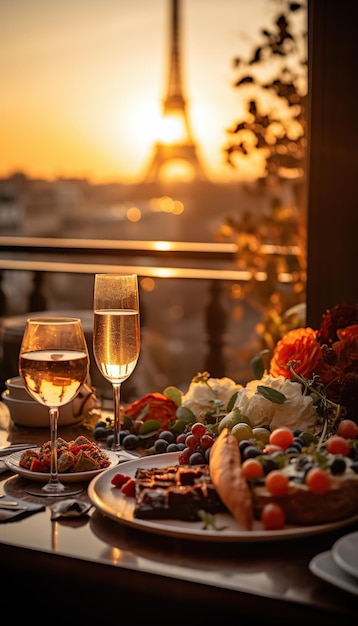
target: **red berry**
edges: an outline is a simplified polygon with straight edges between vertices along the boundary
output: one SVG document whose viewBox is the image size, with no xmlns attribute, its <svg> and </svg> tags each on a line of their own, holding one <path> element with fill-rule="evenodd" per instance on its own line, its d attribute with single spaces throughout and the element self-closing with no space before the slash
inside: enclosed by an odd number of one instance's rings
<svg viewBox="0 0 358 626">
<path fill-rule="evenodd" d="M 181 465 L 185 465 L 189 464 L 189 460 L 190 456 L 192 453 L 192 449 L 188 448 L 186 448 L 178 454 L 178 464 Z"/>
<path fill-rule="evenodd" d="M 188 434 L 185 441 L 185 445 L 189 448 L 194 449 L 198 446 L 200 441 L 199 438 L 191 434 Z"/>
<path fill-rule="evenodd" d="M 131 477 L 128 475 L 121 473 L 116 473 L 113 477 L 111 481 L 111 485 L 112 484 L 116 487 L 122 487 Z"/>
<path fill-rule="evenodd" d="M 191 432 L 194 436 L 199 438 L 205 435 L 206 431 L 205 425 L 199 422 L 197 422 L 193 424 L 191 428 Z"/>
<path fill-rule="evenodd" d="M 205 449 L 209 448 L 213 445 L 214 441 L 213 437 L 209 434 L 204 434 L 200 439 L 200 444 L 204 450 Z"/>
<path fill-rule="evenodd" d="M 131 478 L 128 479 L 123 485 L 121 488 L 121 492 L 126 496 L 129 497 L 134 497 L 135 495 L 135 489 L 136 483 L 135 479 Z"/>
</svg>

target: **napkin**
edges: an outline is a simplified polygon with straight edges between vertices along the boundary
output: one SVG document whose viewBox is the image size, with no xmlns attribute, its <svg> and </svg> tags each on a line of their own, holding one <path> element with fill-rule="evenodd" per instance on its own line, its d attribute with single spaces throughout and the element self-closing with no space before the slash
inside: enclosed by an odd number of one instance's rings
<svg viewBox="0 0 358 626">
<path fill-rule="evenodd" d="M 38 504 L 16 498 L 12 497 L 8 497 L 4 496 L 6 497 L 1 498 L 0 502 L 12 501 L 16 501 L 18 504 L 18 508 L 0 508 L 0 523 L 15 521 L 31 515 L 38 512 L 45 510 L 45 505 L 41 504 Z"/>
<path fill-rule="evenodd" d="M 73 499 L 60 500 L 50 507 L 51 511 L 51 521 L 62 517 L 77 517 L 86 515 L 89 511 L 91 509 L 92 505 L 80 500 L 71 498 Z"/>
</svg>

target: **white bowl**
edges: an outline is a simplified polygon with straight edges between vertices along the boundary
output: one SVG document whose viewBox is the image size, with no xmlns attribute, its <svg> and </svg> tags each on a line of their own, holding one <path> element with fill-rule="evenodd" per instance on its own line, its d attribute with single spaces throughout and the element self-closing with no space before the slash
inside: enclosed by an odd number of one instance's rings
<svg viewBox="0 0 358 626">
<path fill-rule="evenodd" d="M 49 428 L 49 412 L 47 407 L 30 398 L 27 400 L 23 400 L 11 397 L 9 390 L 5 390 L 1 395 L 2 402 L 6 405 L 10 413 L 11 418 L 14 423 L 20 426 L 31 427 L 45 427 Z M 77 423 L 81 423 L 84 419 L 84 415 L 74 416 L 73 411 L 73 402 L 60 408 L 59 425 L 68 425 Z"/>
<path fill-rule="evenodd" d="M 19 376 L 6 380 L 6 390 L 2 393 L 1 398 L 3 402 L 7 407 L 10 413 L 11 418 L 15 424 L 28 427 L 49 427 L 49 417 L 48 408 L 34 400 L 26 389 L 22 378 Z M 84 421 L 86 414 L 91 410 L 99 407 L 99 403 L 91 383 L 90 377 L 88 377 L 87 383 L 82 386 L 79 393 L 73 401 L 66 405 L 60 408 L 59 423 L 60 426 L 67 425 L 79 424 Z"/>
<path fill-rule="evenodd" d="M 33 401 L 33 399 L 27 390 L 24 384 L 23 379 L 19 376 L 7 379 L 5 382 L 6 388 L 8 389 L 10 397 L 13 399 L 17 399 L 26 401 L 31 400 Z"/>
</svg>

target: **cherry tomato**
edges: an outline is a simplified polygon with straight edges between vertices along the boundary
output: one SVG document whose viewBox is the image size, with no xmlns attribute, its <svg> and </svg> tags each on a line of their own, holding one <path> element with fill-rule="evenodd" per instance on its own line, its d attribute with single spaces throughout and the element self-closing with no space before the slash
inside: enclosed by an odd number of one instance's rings
<svg viewBox="0 0 358 626">
<path fill-rule="evenodd" d="M 262 477 L 264 473 L 262 464 L 257 459 L 253 458 L 247 458 L 242 464 L 242 470 L 243 474 L 246 479 Z"/>
<path fill-rule="evenodd" d="M 315 467 L 310 469 L 307 473 L 305 478 L 305 482 L 308 488 L 313 492 L 317 494 L 324 494 L 329 490 L 330 486 L 330 478 L 327 472 L 321 468 Z"/>
<path fill-rule="evenodd" d="M 279 470 L 272 470 L 266 477 L 265 481 L 265 485 L 268 490 L 272 495 L 277 496 L 285 495 L 287 493 L 289 485 L 289 481 L 288 477 Z"/>
<path fill-rule="evenodd" d="M 289 428 L 285 427 L 281 427 L 274 430 L 270 435 L 269 439 L 269 443 L 275 445 L 279 446 L 285 450 L 288 446 L 292 444 L 293 440 L 293 433 Z"/>
<path fill-rule="evenodd" d="M 349 419 L 344 419 L 339 423 L 338 430 L 338 435 L 343 437 L 347 439 L 354 439 L 358 437 L 358 426 L 353 420 Z"/>
<path fill-rule="evenodd" d="M 261 520 L 263 523 L 266 530 L 279 530 L 283 528 L 285 521 L 285 513 L 281 506 L 275 503 L 267 503 L 263 508 L 261 515 Z"/>
<path fill-rule="evenodd" d="M 347 457 L 350 451 L 350 447 L 347 441 L 344 437 L 337 435 L 332 435 L 326 442 L 326 449 L 329 453 L 334 454 L 341 454 Z"/>
</svg>

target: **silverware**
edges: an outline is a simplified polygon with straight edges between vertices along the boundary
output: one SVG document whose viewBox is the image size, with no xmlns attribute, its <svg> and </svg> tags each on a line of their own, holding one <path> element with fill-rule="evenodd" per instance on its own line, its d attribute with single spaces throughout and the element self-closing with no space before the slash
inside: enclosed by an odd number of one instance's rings
<svg viewBox="0 0 358 626">
<path fill-rule="evenodd" d="M 17 501 L 4 501 L 0 500 L 0 509 L 8 509 L 15 510 L 20 509 L 25 510 L 28 508 L 25 506 L 20 505 Z"/>
<path fill-rule="evenodd" d="M 12 444 L 4 446 L 0 446 L 0 457 L 4 456 L 8 456 L 14 452 L 21 451 L 28 449 L 36 448 L 37 447 L 35 444 L 25 443 L 17 444 Z"/>
</svg>

